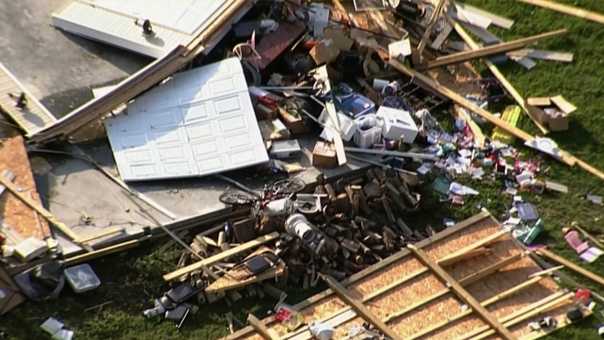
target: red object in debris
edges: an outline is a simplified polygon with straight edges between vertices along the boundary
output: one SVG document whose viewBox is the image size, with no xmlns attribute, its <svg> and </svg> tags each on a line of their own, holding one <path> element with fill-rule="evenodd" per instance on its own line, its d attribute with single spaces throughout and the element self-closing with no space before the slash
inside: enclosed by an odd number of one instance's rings
<svg viewBox="0 0 604 340">
<path fill-rule="evenodd" d="M 292 312 L 289 310 L 285 308 L 279 308 L 275 315 L 275 319 L 279 321 L 279 322 L 283 322 L 289 320 L 292 316 Z"/>
<path fill-rule="evenodd" d="M 257 65 L 261 70 L 265 68 L 285 51 L 297 38 L 303 34 L 305 30 L 305 26 L 301 24 L 280 23 L 277 30 L 264 36 L 256 46 L 256 50 L 261 58 L 257 63 Z"/>
<path fill-rule="evenodd" d="M 581 288 L 576 290 L 575 299 L 586 305 L 588 304 L 591 298 L 591 293 L 589 289 Z"/>
</svg>

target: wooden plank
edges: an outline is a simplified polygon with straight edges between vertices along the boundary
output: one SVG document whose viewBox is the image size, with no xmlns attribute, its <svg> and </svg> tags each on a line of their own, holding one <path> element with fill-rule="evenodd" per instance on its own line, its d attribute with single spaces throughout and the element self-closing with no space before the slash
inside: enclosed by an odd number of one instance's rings
<svg viewBox="0 0 604 340">
<path fill-rule="evenodd" d="M 438 3 L 437 3 L 424 33 L 417 47 L 417 56 L 421 62 L 423 51 L 430 37 L 432 31 L 440 16 L 442 12 L 445 7 L 447 0 L 438 0 Z"/>
<path fill-rule="evenodd" d="M 251 314 L 248 314 L 248 316 L 247 320 L 250 325 L 263 337 L 268 340 L 278 340 L 279 338 L 278 336 L 274 335 L 274 333 L 269 330 L 264 323 Z"/>
<path fill-rule="evenodd" d="M 437 261 L 438 265 L 445 266 L 457 262 L 465 257 L 467 253 L 479 248 L 485 246 L 494 242 L 506 235 L 509 235 L 509 232 L 505 230 L 502 230 L 498 232 L 476 242 L 458 250 L 451 254 Z"/>
<path fill-rule="evenodd" d="M 520 49 L 529 44 L 531 44 L 540 40 L 560 35 L 566 33 L 566 28 L 554 31 L 540 34 L 507 42 L 505 42 L 480 48 L 481 49 L 474 49 L 470 51 L 464 51 L 436 58 L 435 60 L 426 63 L 423 69 L 429 69 L 441 66 L 464 62 L 470 60 L 498 54 Z"/>
<path fill-rule="evenodd" d="M 604 25 L 604 15 L 596 12 L 586 10 L 576 7 L 562 4 L 551 1 L 541 0 L 518 0 L 518 1 L 559 12 L 565 14 L 596 22 Z"/>
<path fill-rule="evenodd" d="M 179 269 L 173 272 L 164 275 L 163 277 L 165 281 L 172 281 L 193 271 L 201 269 L 204 267 L 210 266 L 221 261 L 245 251 L 250 250 L 268 242 L 272 241 L 278 238 L 280 234 L 277 232 L 273 232 L 273 233 L 261 236 L 253 240 L 227 250 L 205 259 Z"/>
<path fill-rule="evenodd" d="M 457 1 L 456 0 L 455 6 L 467 11 L 476 13 L 487 18 L 491 20 L 492 24 L 502 28 L 509 29 L 514 25 L 514 20 L 501 16 L 495 14 L 473 6 Z"/>
<path fill-rule="evenodd" d="M 480 271 L 472 273 L 458 281 L 463 286 L 469 285 L 473 283 L 477 282 L 489 275 L 502 269 L 511 264 L 516 262 L 521 259 L 524 255 L 523 253 L 519 253 L 503 259 L 487 267 Z"/>
<path fill-rule="evenodd" d="M 421 85 L 441 95 L 450 99 L 459 105 L 477 114 L 486 120 L 518 138 L 527 141 L 535 138 L 524 131 L 519 129 L 496 117 L 491 113 L 477 106 L 447 87 L 438 83 L 431 78 L 423 74 L 409 68 L 403 64 L 395 60 L 390 60 L 388 63 L 400 72 L 406 74 L 411 77 Z M 582 169 L 603 180 L 604 180 L 604 173 L 598 169 L 590 165 L 586 162 L 572 155 L 566 151 L 560 149 L 560 160 L 570 166 L 579 165 Z"/>
<path fill-rule="evenodd" d="M 343 301 L 349 305 L 366 321 L 372 324 L 388 337 L 395 340 L 402 340 L 402 338 L 391 329 L 380 319 L 359 301 L 350 295 L 346 288 L 340 283 L 330 276 L 326 275 L 321 275 L 321 276 L 331 288 Z"/>
<path fill-rule="evenodd" d="M 494 63 L 487 59 L 483 59 L 483 61 L 492 74 L 497 78 L 506 90 L 540 130 L 542 133 L 546 134 L 550 131 L 537 119 L 538 114 L 537 109 L 527 104 L 524 98 L 508 80 Z M 456 31 L 468 46 L 473 50 L 480 48 L 480 47 L 459 23 L 453 23 L 453 26 Z"/>
<path fill-rule="evenodd" d="M 549 106 L 551 105 L 551 101 L 550 97 L 530 97 L 526 100 L 529 105 L 538 106 Z"/>
<path fill-rule="evenodd" d="M 554 272 L 564 268 L 563 264 L 559 266 L 553 267 L 537 272 L 533 273 L 529 275 L 529 278 L 548 275 Z"/>
<path fill-rule="evenodd" d="M 558 95 L 550 98 L 553 103 L 561 110 L 565 113 L 569 114 L 577 110 L 577 107 L 571 103 L 566 100 L 562 95 Z"/>
<path fill-rule="evenodd" d="M 507 53 L 508 56 L 519 57 L 528 57 L 542 60 L 564 62 L 569 63 L 574 60 L 574 53 L 554 51 L 533 49 L 523 49 Z"/>
<path fill-rule="evenodd" d="M 480 315 L 481 318 L 485 321 L 503 337 L 508 340 L 515 339 L 511 332 L 500 323 L 468 292 L 439 265 L 436 262 L 432 261 L 424 251 L 412 245 L 408 245 L 408 248 L 426 265 L 431 269 L 433 273 L 450 286 L 451 290 L 457 295 L 476 312 Z"/>
<path fill-rule="evenodd" d="M 407 340 L 411 340 L 423 337 L 428 334 L 432 333 L 438 330 L 462 319 L 472 314 L 472 310 L 468 309 L 456 315 L 451 318 L 438 322 L 433 325 L 414 334 L 407 338 Z M 521 291 L 540 281 L 543 277 L 537 277 L 529 280 L 521 284 L 511 288 L 492 297 L 480 303 L 483 307 L 487 307 L 492 304 L 496 303 Z"/>
<path fill-rule="evenodd" d="M 143 239 L 139 240 L 132 240 L 121 243 L 82 254 L 73 256 L 65 260 L 65 265 L 69 266 L 89 261 L 106 255 L 122 251 L 136 247 L 140 245 Z"/>
<path fill-rule="evenodd" d="M 50 223 L 54 225 L 58 228 L 69 238 L 74 242 L 79 243 L 79 236 L 69 227 L 65 224 L 58 220 L 51 212 L 46 209 L 39 203 L 35 201 L 30 197 L 21 193 L 17 187 L 13 183 L 2 176 L 0 176 L 0 183 L 8 189 L 12 194 L 18 198 L 24 203 L 34 210 Z"/>
<path fill-rule="evenodd" d="M 86 237 L 82 237 L 77 240 L 82 243 L 87 243 L 91 241 L 95 240 L 112 235 L 120 233 L 121 233 L 125 230 L 121 227 L 109 227 L 111 228 L 106 228 L 99 233 Z"/>
<path fill-rule="evenodd" d="M 598 275 L 579 266 L 568 260 L 557 255 L 546 249 L 541 248 L 536 250 L 536 253 L 560 264 L 587 278 L 603 286 L 604 286 L 604 278 Z"/>
</svg>

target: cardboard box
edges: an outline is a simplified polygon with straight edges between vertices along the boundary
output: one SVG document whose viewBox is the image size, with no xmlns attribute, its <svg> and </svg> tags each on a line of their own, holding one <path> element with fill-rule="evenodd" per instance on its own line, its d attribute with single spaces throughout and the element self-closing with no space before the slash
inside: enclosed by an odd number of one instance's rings
<svg viewBox="0 0 604 340">
<path fill-rule="evenodd" d="M 312 165 L 318 168 L 334 168 L 338 166 L 337 157 L 335 147 L 333 144 L 321 141 L 318 141 L 315 145 L 313 149 L 312 158 Z"/>
</svg>

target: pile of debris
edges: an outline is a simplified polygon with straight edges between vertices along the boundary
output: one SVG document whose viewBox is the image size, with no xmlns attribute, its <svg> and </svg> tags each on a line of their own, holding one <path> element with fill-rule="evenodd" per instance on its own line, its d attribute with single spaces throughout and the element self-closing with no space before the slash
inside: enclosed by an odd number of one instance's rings
<svg viewBox="0 0 604 340">
<path fill-rule="evenodd" d="M 544 228 L 535 206 L 521 198 L 521 192 L 568 194 L 567 186 L 549 180 L 541 158 L 529 158 L 512 145 L 518 140 L 535 150 L 604 179 L 604 173 L 560 148 L 546 133 L 566 130 L 576 108 L 561 95 L 525 99 L 496 67 L 509 59 L 529 69 L 540 59 L 572 62 L 572 54 L 526 48 L 533 43 L 566 33 L 560 30 L 506 42 L 486 30 L 492 25 L 509 30 L 514 21 L 452 0 L 356 1 L 344 4 L 336 0 L 331 5 L 302 0 L 256 1 L 234 0 L 192 4 L 172 23 L 136 15 L 130 9 L 109 1 L 103 6 L 75 1 L 53 17 L 57 27 L 158 59 L 112 88 L 97 89 L 98 97 L 57 121 L 5 68 L 1 70 L 12 90 L 0 98 L 0 106 L 21 127 L 32 145 L 28 152 L 84 160 L 122 189 L 139 209 L 141 201 L 154 211 L 139 210 L 152 225 L 130 222 L 126 226 L 96 229 L 92 218 L 82 213 L 77 230 L 94 230 L 82 236 L 44 207 L 36 191 L 25 194 L 21 186 L 36 189 L 24 142 L 18 138 L 13 159 L 24 166 L 16 179 L 0 148 L 0 165 L 8 167 L 0 177 L 0 196 L 6 188 L 17 211 L 33 211 L 40 229 L 36 231 L 20 227 L 32 221 L 9 217 L 9 223 L 18 222 L 17 228 L 1 225 L 2 260 L 10 272 L 0 286 L 0 313 L 14 306 L 14 296 L 38 301 L 57 297 L 67 282 L 77 294 L 94 289 L 102 284 L 91 267 L 83 262 L 137 245 L 164 232 L 184 249 L 174 272 L 163 275 L 170 287 L 143 315 L 174 320 L 180 328 L 190 314 L 197 312 L 197 305 L 225 299 L 231 304 L 246 295 L 279 299 L 277 318 L 288 312 L 287 321 L 298 314 L 284 304 L 288 287 L 312 288 L 323 278 L 366 322 L 354 329 L 368 337 L 392 337 L 388 328 L 366 310 L 362 303 L 345 295 L 337 284 L 366 271 L 378 271 L 408 248 L 477 311 L 506 339 L 510 333 L 453 279 L 440 267 L 492 252 L 484 246 L 509 232 L 526 246 L 532 246 Z M 467 178 L 497 181 L 513 202 L 499 233 L 471 249 L 454 247 L 459 256 L 443 256 L 433 265 L 416 246 L 451 232 L 454 222 L 446 218 L 441 226 L 407 226 L 405 219 L 423 210 L 421 193 L 427 188 L 453 207 L 464 206 L 467 197 L 481 194 L 465 184 Z M 211 176 L 230 185 L 200 189 L 202 197 L 219 191 L 220 210 L 184 219 L 136 189 L 136 183 Z M 106 135 L 118 176 L 77 148 L 47 149 L 42 146 L 53 142 L 90 140 Z M 600 241 L 576 226 L 564 232 L 566 240 L 586 262 L 594 262 L 602 253 Z M 42 327 L 55 337 L 69 339 L 73 333 L 51 318 Z M 467 61 L 482 59 L 494 78 L 482 79 Z M 99 27 L 78 17 L 79 13 L 116 22 L 115 27 Z M 517 127 L 525 114 L 541 133 L 535 137 Z M 487 111 L 487 107 L 503 102 L 508 95 L 516 102 L 500 114 Z M 318 324 L 308 326 L 315 337 L 329 339 L 334 333 Z M 555 329 L 559 325 L 553 322 L 537 323 L 537 331 Z M 119 25 L 132 28 L 137 34 L 120 37 Z M 263 324 L 252 316 L 248 321 L 264 336 Z M 563 261 L 541 248 L 535 252 L 557 262 Z M 444 113 L 451 109 L 454 124 L 446 124 Z M 586 276 L 603 284 L 604 279 L 588 271 Z M 601 205 L 601 196 L 588 194 L 590 200 Z M 595 245 L 591 246 L 580 238 L 579 231 Z M 180 187 L 165 181 L 176 194 Z M 563 264 L 584 275 L 586 270 Z M 487 123 L 496 127 L 487 137 Z M 56 235 L 48 230 L 49 225 L 61 232 Z M 294 320 L 293 331 L 303 324 Z"/>
</svg>

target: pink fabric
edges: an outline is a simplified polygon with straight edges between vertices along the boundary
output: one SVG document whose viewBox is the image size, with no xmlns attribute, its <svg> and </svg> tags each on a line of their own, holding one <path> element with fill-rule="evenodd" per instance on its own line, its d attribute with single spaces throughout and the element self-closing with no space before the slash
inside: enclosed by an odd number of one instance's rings
<svg viewBox="0 0 604 340">
<path fill-rule="evenodd" d="M 579 254 L 580 254 L 589 248 L 589 246 L 587 242 L 582 241 L 578 232 L 574 230 L 567 232 L 564 237 L 569 245 Z"/>
</svg>

